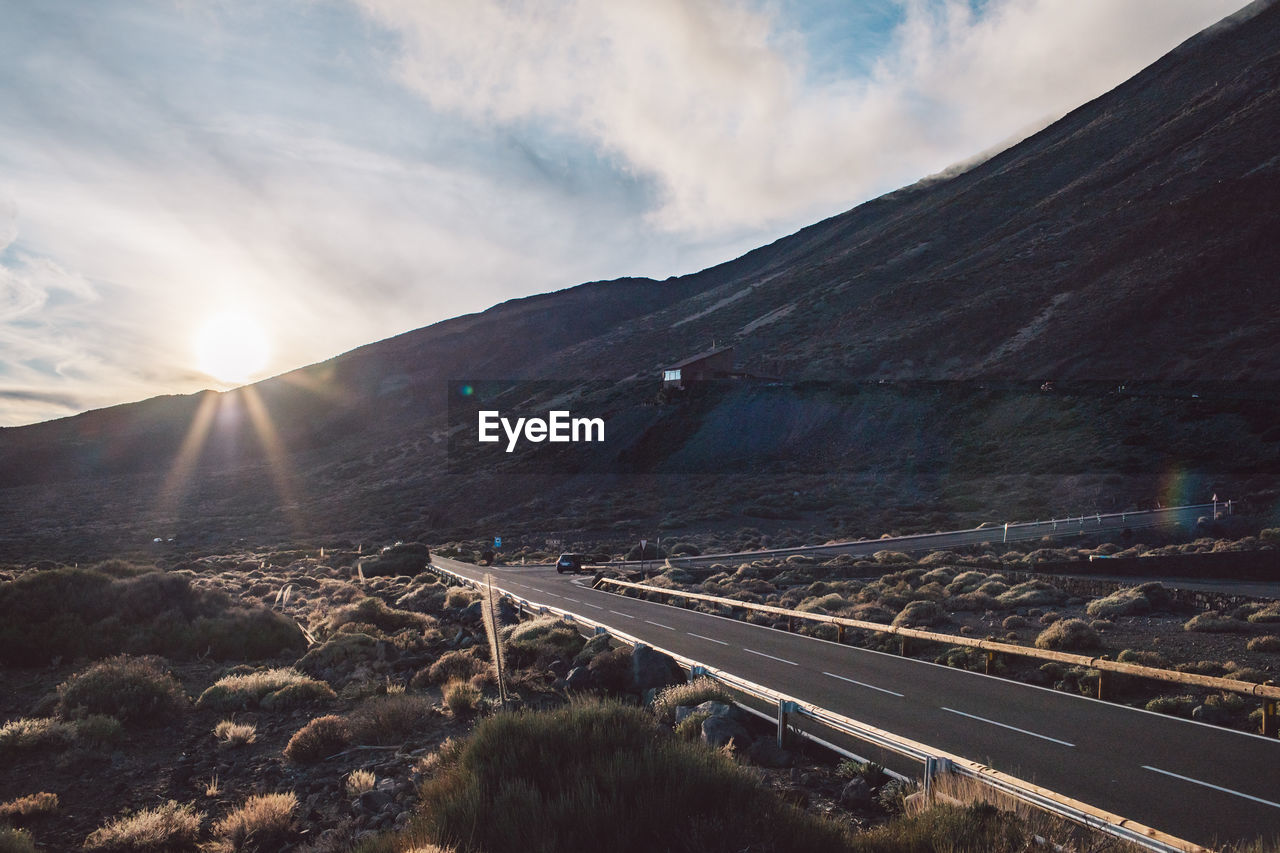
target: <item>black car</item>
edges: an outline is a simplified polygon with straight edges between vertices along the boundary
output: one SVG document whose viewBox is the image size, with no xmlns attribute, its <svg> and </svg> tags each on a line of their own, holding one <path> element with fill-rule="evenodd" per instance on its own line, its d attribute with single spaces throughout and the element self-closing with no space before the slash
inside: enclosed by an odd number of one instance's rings
<svg viewBox="0 0 1280 853">
<path fill-rule="evenodd" d="M 582 558 L 580 554 L 566 553 L 560 555 L 556 563 L 556 568 L 558 573 L 563 573 L 567 572 L 574 573 L 582 571 Z"/>
</svg>

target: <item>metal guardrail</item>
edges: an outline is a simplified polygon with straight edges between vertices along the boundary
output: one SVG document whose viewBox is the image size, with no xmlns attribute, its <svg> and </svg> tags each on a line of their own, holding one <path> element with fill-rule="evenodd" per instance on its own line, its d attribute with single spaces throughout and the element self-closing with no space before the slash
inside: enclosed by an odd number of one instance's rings
<svg viewBox="0 0 1280 853">
<path fill-rule="evenodd" d="M 1229 500 L 1214 503 L 1106 514 L 1099 513 L 1029 522 L 1010 522 L 1000 525 L 963 530 L 916 534 L 906 536 L 751 551 L 666 558 L 674 565 L 693 566 L 719 562 L 740 562 L 797 555 L 818 556 L 833 556 L 854 551 L 897 550 L 909 553 L 937 550 L 936 540 L 945 537 L 964 537 L 967 541 L 956 543 L 951 547 L 964 547 L 998 540 L 1003 543 L 1032 540 L 1047 536 L 1074 536 L 1101 530 L 1144 529 L 1187 523 L 1188 517 L 1206 513 L 1214 516 L 1219 510 L 1231 514 L 1232 504 Z M 656 560 L 637 560 L 607 564 L 611 567 L 620 568 L 652 564 Z"/>
<path fill-rule="evenodd" d="M 785 617 L 789 620 L 800 619 L 835 625 L 840 629 L 839 640 L 843 640 L 844 629 L 849 628 L 950 645 L 977 649 L 988 653 L 988 675 L 994 654 L 1002 654 L 1046 660 L 1097 670 L 1101 673 L 1112 673 L 1220 690 L 1262 698 L 1264 702 L 1264 731 L 1275 737 L 1277 725 L 1277 702 L 1280 698 L 1280 685 L 1259 684 L 1114 661 L 1104 657 L 1092 657 L 989 640 L 980 640 L 959 635 L 945 634 L 830 615 L 793 610 L 663 587 L 657 587 L 609 578 L 602 578 L 594 584 L 597 588 L 605 584 L 678 598 L 705 601 L 732 608 L 751 610 Z M 1104 688 L 1100 677 L 1098 698 L 1102 698 Z"/>
<path fill-rule="evenodd" d="M 1209 849 L 1063 795 L 973 761 L 862 723 L 721 670 L 716 669 L 676 652 L 655 645 L 573 612 L 532 601 L 498 586 L 499 593 L 535 613 L 555 615 L 590 629 L 595 633 L 605 633 L 632 646 L 642 643 L 671 657 L 690 672 L 690 677 L 708 677 L 754 698 L 771 703 L 777 708 L 778 743 L 782 747 L 789 735 L 802 737 L 856 760 L 864 760 L 855 753 L 791 726 L 788 719 L 792 715 L 803 717 L 870 744 L 920 762 L 924 765 L 925 791 L 930 789 L 933 778 L 942 773 L 952 772 L 981 782 L 1003 793 L 1073 822 L 1160 853 L 1213 853 Z M 480 587 L 480 582 L 432 564 L 431 569 L 441 576 L 469 586 Z M 750 706 L 741 706 L 752 714 L 765 715 Z"/>
</svg>

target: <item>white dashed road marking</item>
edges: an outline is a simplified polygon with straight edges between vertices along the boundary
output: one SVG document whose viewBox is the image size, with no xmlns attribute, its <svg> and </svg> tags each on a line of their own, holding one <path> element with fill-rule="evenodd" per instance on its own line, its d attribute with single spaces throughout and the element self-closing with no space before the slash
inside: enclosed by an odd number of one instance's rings
<svg viewBox="0 0 1280 853">
<path fill-rule="evenodd" d="M 799 665 L 795 662 L 788 660 L 744 647 L 743 651 L 791 665 L 796 666 Z"/>
<path fill-rule="evenodd" d="M 941 710 L 990 724 L 1069 747 L 1074 747 L 1074 744 L 1051 737 L 1033 732 L 986 718 L 944 707 Z"/>
<path fill-rule="evenodd" d="M 847 682 L 870 689 L 889 694 L 901 698 L 905 695 L 883 688 L 832 673 L 823 671 L 825 672 L 822 674 Z"/>
</svg>

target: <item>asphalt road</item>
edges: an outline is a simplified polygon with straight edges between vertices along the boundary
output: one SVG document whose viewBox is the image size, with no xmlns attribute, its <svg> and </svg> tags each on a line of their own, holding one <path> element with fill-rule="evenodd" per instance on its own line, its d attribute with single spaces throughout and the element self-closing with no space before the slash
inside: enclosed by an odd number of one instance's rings
<svg viewBox="0 0 1280 853">
<path fill-rule="evenodd" d="M 733 620 L 593 590 L 588 576 L 559 575 L 550 567 L 496 567 L 489 569 L 438 558 L 439 566 L 479 580 L 489 571 L 499 586 L 532 601 L 576 613 L 650 643 L 876 727 L 985 764 L 1102 809 L 1204 845 L 1259 838 L 1280 839 L 1280 740 L 1237 732 L 897 656 L 831 643 Z"/>
</svg>

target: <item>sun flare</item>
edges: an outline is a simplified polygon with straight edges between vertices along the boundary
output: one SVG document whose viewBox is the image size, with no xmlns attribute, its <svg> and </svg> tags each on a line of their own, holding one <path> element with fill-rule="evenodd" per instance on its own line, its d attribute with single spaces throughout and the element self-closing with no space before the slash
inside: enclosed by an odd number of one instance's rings
<svg viewBox="0 0 1280 853">
<path fill-rule="evenodd" d="M 225 312 L 211 316 L 201 327 L 195 339 L 195 348 L 199 369 L 224 383 L 241 384 L 253 379 L 267 364 L 270 349 L 267 335 L 261 324 L 245 313 Z"/>
</svg>

